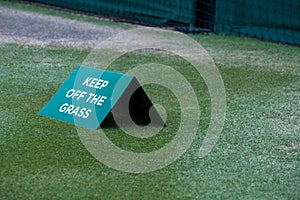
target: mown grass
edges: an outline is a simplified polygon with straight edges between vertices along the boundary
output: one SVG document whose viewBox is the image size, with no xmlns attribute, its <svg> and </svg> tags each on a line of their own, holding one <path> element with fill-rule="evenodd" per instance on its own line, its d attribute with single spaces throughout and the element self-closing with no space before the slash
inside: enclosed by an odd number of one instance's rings
<svg viewBox="0 0 300 200">
<path fill-rule="evenodd" d="M 299 97 L 300 73 L 300 48 L 243 38 L 209 35 L 196 35 L 191 37 L 199 42 L 210 53 L 219 69 L 225 84 L 227 100 L 227 112 L 225 125 L 217 144 L 209 155 L 202 159 L 197 159 L 198 151 L 209 122 L 210 102 L 207 89 L 202 79 L 195 75 L 189 63 L 175 56 L 149 51 L 129 53 L 118 59 L 109 69 L 124 72 L 131 67 L 151 61 L 171 66 L 185 75 L 196 91 L 201 111 L 200 133 L 190 149 L 179 159 L 164 169 L 145 174 L 130 174 L 117 171 L 106 166 L 94 159 L 81 142 L 74 126 L 69 124 L 40 116 L 36 113 L 43 107 L 76 66 L 80 64 L 88 54 L 89 50 L 59 47 L 22 46 L 17 44 L 0 44 L 0 89 L 1 93 L 0 108 L 1 127 L 0 132 L 0 198 L 5 199 L 85 199 L 89 198 L 110 199 L 254 199 L 299 199 L 300 173 L 299 169 L 300 163 L 300 123 Z M 178 126 L 180 109 L 176 100 L 171 92 L 161 87 L 147 86 L 146 91 L 153 101 L 163 104 L 168 112 L 167 129 L 151 139 L 136 139 L 125 134 L 115 128 L 106 128 L 106 133 L 113 142 L 124 149 L 140 152 L 148 152 L 159 148 L 172 139 Z"/>
<path fill-rule="evenodd" d="M 0 46 L 1 60 L 1 127 L 0 131 L 1 145 L 1 197 L 5 199 L 34 198 L 123 198 L 127 199 L 222 198 L 274 198 L 297 199 L 299 195 L 299 95 L 299 59 L 300 53 L 299 48 L 247 39 L 218 36 L 193 36 L 196 40 L 206 47 L 214 58 L 224 81 L 227 95 L 227 118 L 222 134 L 213 152 L 203 159 L 197 159 L 197 152 L 203 136 L 199 136 L 187 153 L 171 165 L 161 170 L 145 174 L 129 174 L 110 169 L 93 158 L 82 144 L 73 125 L 42 117 L 36 114 L 52 96 L 76 65 L 80 64 L 88 53 L 88 50 L 53 47 L 20 46 L 16 44 L 4 44 Z M 133 52 L 117 60 L 111 68 L 123 71 L 122 66 L 131 66 L 151 60 L 172 66 L 186 75 L 194 87 L 198 88 L 197 94 L 201 102 L 203 135 L 208 123 L 209 113 L 209 99 L 205 86 L 200 78 L 194 78 L 188 64 L 173 55 L 166 59 L 160 55 L 150 52 Z M 151 140 L 135 140 L 114 128 L 106 130 L 112 141 L 124 149 L 136 151 L 150 151 L 159 147 L 172 139 L 172 134 L 160 134 Z M 169 113 L 168 121 L 171 133 L 173 127 L 176 131 L 177 116 L 180 111 L 175 100 L 169 92 L 155 94 L 151 87 L 146 90 L 148 94 L 164 104 Z"/>
</svg>

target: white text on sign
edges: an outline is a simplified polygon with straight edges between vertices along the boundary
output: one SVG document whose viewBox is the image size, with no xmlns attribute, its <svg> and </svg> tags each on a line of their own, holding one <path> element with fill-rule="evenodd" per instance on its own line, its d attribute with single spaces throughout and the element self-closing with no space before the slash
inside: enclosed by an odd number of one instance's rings
<svg viewBox="0 0 300 200">
<path fill-rule="evenodd" d="M 67 98 L 71 98 L 76 101 L 81 100 L 79 99 L 84 99 L 84 103 L 85 102 L 89 104 L 93 104 L 101 107 L 107 98 L 106 96 L 88 92 L 72 88 L 72 89 L 68 90 L 65 95 Z M 76 116 L 80 118 L 88 118 L 90 114 L 92 111 L 92 109 L 86 109 L 88 108 L 73 105 L 71 104 L 65 103 L 60 106 L 59 111 L 60 112 L 67 114 Z M 97 78 L 89 77 L 88 76 L 82 84 L 82 86 L 84 86 L 101 90 L 102 89 L 108 86 L 109 82 L 109 81 Z"/>
<path fill-rule="evenodd" d="M 97 89 L 101 89 L 107 86 L 110 83 L 106 80 L 99 79 L 97 78 L 87 77 L 85 81 L 84 81 L 82 85 L 85 86 Z"/>
</svg>

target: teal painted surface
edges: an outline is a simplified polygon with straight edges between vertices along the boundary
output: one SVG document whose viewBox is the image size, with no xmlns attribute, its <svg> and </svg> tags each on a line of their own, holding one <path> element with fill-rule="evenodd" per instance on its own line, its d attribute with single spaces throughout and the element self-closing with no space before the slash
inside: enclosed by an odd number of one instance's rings
<svg viewBox="0 0 300 200">
<path fill-rule="evenodd" d="M 97 129 L 108 114 L 120 98 L 132 80 L 133 76 L 106 71 L 93 68 L 78 66 L 71 74 L 51 99 L 39 113 L 41 115 L 77 125 L 93 129 Z"/>
</svg>

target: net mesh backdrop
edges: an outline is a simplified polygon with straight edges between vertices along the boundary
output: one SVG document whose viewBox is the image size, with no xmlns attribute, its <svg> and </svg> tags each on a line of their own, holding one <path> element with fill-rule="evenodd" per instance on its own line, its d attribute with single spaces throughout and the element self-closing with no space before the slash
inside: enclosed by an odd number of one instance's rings
<svg viewBox="0 0 300 200">
<path fill-rule="evenodd" d="M 217 0 L 216 11 L 215 32 L 233 35 L 247 36 L 262 39 L 293 44 L 300 45 L 300 0 L 225 0 Z"/>
<path fill-rule="evenodd" d="M 300 45 L 300 0 L 146 0 L 142 1 L 136 0 L 33 0 L 33 2 L 37 2 L 61 7 L 76 10 L 97 14 L 118 19 L 123 19 L 144 24 L 167 27 L 170 26 L 181 31 L 188 32 L 204 32 L 213 31 L 218 34 L 245 36 L 285 43 Z"/>
</svg>

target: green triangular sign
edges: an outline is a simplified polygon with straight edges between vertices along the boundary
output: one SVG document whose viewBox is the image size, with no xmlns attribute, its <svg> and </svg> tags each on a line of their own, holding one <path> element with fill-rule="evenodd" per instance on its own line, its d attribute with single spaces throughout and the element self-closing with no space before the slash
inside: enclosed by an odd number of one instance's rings
<svg viewBox="0 0 300 200">
<path fill-rule="evenodd" d="M 96 130 L 101 126 L 99 125 L 109 124 L 110 114 L 108 113 L 113 113 L 123 125 L 132 123 L 132 119 L 135 123 L 142 124 L 146 124 L 150 123 L 160 126 L 165 125 L 155 108 L 151 110 L 151 120 L 149 116 L 149 110 L 153 105 L 135 77 L 129 75 L 112 72 L 88 67 L 78 66 L 45 106 L 41 110 L 38 114 L 48 117 Z"/>
</svg>

